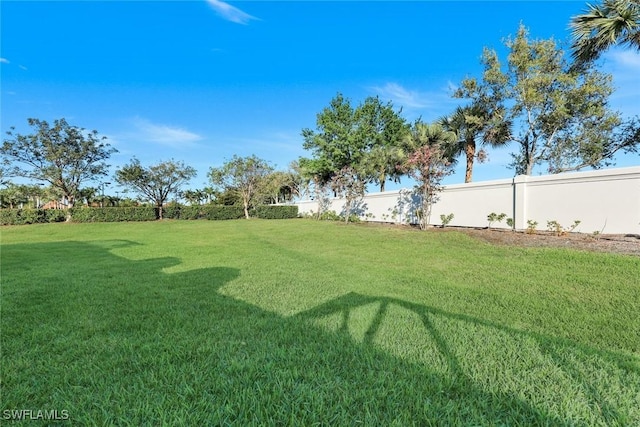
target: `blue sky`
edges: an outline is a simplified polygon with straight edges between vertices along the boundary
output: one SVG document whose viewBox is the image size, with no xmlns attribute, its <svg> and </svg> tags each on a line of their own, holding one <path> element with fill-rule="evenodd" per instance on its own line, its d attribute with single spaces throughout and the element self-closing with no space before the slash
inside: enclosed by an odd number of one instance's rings
<svg viewBox="0 0 640 427">
<path fill-rule="evenodd" d="M 301 129 L 315 126 L 316 116 L 339 91 L 357 104 L 372 95 L 392 102 L 408 120 L 431 121 L 452 111 L 460 102 L 450 97 L 452 88 L 467 76 L 478 76 L 481 70 L 479 58 L 484 46 L 495 48 L 505 57 L 502 39 L 515 33 L 521 21 L 530 29 L 532 37 L 568 41 L 570 17 L 585 11 L 587 1 L 440 1 L 382 2 L 240 1 L 136 1 L 120 2 L 4 1 L 0 2 L 1 24 L 1 128 L 3 134 L 11 125 L 23 133 L 31 131 L 26 122 L 29 117 L 51 121 L 64 117 L 73 125 L 100 131 L 119 152 L 110 159 L 113 171 L 135 156 L 146 166 L 167 159 L 181 160 L 199 170 L 190 187 L 205 187 L 210 166 L 218 166 L 235 154 L 242 156 L 254 154 L 284 169 L 299 156 L 310 155 L 302 149 Z M 602 69 L 613 74 L 617 90 L 610 102 L 626 116 L 640 115 L 640 55 L 632 50 L 612 50 L 606 54 Z M 489 152 L 489 162 L 475 167 L 474 181 L 513 177 L 513 172 L 507 166 L 511 149 Z M 640 165 L 639 155 L 620 157 L 618 166 Z M 446 183 L 463 183 L 462 162 Z"/>
</svg>

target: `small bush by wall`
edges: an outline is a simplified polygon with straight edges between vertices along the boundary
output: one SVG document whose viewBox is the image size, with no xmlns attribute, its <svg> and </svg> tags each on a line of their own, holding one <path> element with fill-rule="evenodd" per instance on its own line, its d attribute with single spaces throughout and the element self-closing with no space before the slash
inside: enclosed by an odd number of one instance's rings
<svg viewBox="0 0 640 427">
<path fill-rule="evenodd" d="M 251 213 L 251 215 L 257 218 L 266 219 L 283 219 L 298 218 L 298 205 L 266 205 L 264 206 L 257 206 Z"/>
</svg>

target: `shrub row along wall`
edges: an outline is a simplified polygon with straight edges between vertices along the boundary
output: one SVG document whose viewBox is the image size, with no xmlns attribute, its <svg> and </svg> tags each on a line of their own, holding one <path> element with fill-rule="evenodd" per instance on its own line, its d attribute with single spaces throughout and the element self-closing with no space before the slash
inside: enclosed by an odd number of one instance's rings
<svg viewBox="0 0 640 427">
<path fill-rule="evenodd" d="M 72 222 L 109 222 L 132 221 L 155 221 L 158 217 L 157 209 L 153 207 L 121 207 L 91 208 L 81 207 L 68 210 L 0 209 L 0 225 L 15 225 L 56 222 L 66 221 L 66 215 L 70 213 Z M 163 208 L 163 217 L 167 219 L 182 219 L 186 220 L 195 219 L 221 220 L 239 219 L 245 217 L 242 207 L 209 205 L 203 206 L 181 206 L 177 205 Z M 281 206 L 260 206 L 250 212 L 252 217 L 264 219 L 277 219 L 296 218 L 298 214 L 298 207 L 294 205 Z"/>
<path fill-rule="evenodd" d="M 41 223 L 45 223 L 62 222 L 66 220 L 66 211 L 60 210 L 13 209 L 0 209 L 0 225 L 19 225 Z"/>
<path fill-rule="evenodd" d="M 537 230 L 546 230 L 548 221 L 555 221 L 567 229 L 577 220 L 581 222 L 575 231 L 586 233 L 598 232 L 615 234 L 640 233 L 640 167 L 614 169 L 540 176 L 518 176 L 511 179 L 451 185 L 445 187 L 438 202 L 434 205 L 430 222 L 434 225 L 441 224 L 440 215 L 455 214 L 449 226 L 488 227 L 487 217 L 490 213 L 503 214 L 514 220 L 516 230 L 525 230 L 528 226 L 528 221 L 537 222 Z M 417 223 L 416 211 L 419 207 L 419 200 L 410 189 L 368 194 L 356 209 L 361 220 L 399 223 L 397 224 Z M 302 215 L 318 212 L 319 201 L 302 201 L 297 204 Z M 326 209 L 343 215 L 344 199 L 329 199 Z M 492 227 L 508 228 L 506 221 L 492 224 Z"/>
<path fill-rule="evenodd" d="M 199 219 L 218 220 L 227 220 L 244 218 L 244 211 L 242 207 L 236 206 L 222 206 L 216 205 L 194 206 L 178 206 L 168 206 L 163 209 L 163 217 L 167 218 L 189 220 Z M 298 207 L 295 205 L 268 205 L 264 206 L 259 206 L 249 212 L 251 217 L 263 219 L 285 219 L 296 218 L 298 215 Z"/>
</svg>

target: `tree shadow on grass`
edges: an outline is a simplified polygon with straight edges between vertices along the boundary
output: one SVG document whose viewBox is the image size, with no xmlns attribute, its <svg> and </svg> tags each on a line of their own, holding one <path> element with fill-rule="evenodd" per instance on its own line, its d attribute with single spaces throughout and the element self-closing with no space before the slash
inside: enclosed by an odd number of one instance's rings
<svg viewBox="0 0 640 427">
<path fill-rule="evenodd" d="M 67 410 L 73 425 L 342 425 L 346 424 L 385 425 L 573 425 L 575 421 L 513 391 L 493 390 L 468 373 L 465 359 L 456 353 L 457 344 L 443 332 L 443 320 L 499 328 L 476 320 L 393 299 L 350 294 L 293 317 L 284 317 L 219 293 L 219 288 L 239 277 L 242 271 L 222 266 L 171 274 L 162 271 L 180 262 L 172 257 L 132 261 L 112 254 L 112 249 L 133 246 L 134 242 L 116 241 L 95 243 L 64 242 L 2 246 L 2 409 Z M 375 344 L 394 305 L 417 315 L 445 364 L 439 367 L 408 360 Z M 380 307 L 359 343 L 348 333 L 350 312 L 374 302 Z M 341 333 L 335 333 L 315 324 L 318 319 L 338 313 L 344 320 Z M 621 415 L 610 411 L 617 420 Z"/>
</svg>

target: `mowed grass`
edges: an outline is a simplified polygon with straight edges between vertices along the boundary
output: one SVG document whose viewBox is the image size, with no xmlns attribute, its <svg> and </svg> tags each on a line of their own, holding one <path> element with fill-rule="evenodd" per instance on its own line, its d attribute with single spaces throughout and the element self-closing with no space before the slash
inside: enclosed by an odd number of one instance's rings
<svg viewBox="0 0 640 427">
<path fill-rule="evenodd" d="M 1 310 L 2 380 L 1 409 L 66 410 L 73 425 L 519 425 L 640 425 L 640 258 L 553 249 L 532 249 L 492 246 L 456 232 L 422 232 L 411 229 L 295 220 L 245 220 L 94 224 L 55 224 L 2 228 L 0 257 L 2 281 Z"/>
</svg>

